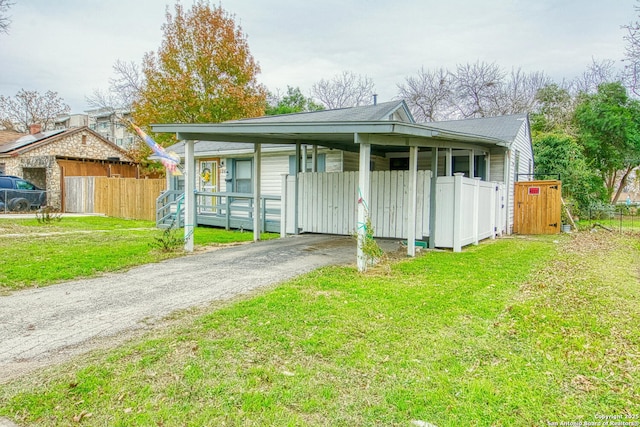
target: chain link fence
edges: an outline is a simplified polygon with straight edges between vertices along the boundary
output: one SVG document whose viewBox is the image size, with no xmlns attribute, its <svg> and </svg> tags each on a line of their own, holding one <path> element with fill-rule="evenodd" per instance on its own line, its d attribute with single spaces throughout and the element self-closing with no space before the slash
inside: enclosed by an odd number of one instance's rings
<svg viewBox="0 0 640 427">
<path fill-rule="evenodd" d="M 583 217 L 579 218 L 578 224 L 581 228 L 583 227 L 591 229 L 596 228 L 602 228 L 614 232 L 640 232 L 640 217 L 638 214 L 640 207 L 638 204 L 622 204 L 612 205 L 603 204 L 601 205 L 592 206 L 587 210 L 583 210 Z"/>
<path fill-rule="evenodd" d="M 59 191 L 47 191 L 41 190 L 35 191 L 8 189 L 0 189 L 0 214 L 32 213 L 41 208 L 50 207 L 55 211 L 60 211 L 60 207 L 61 199 Z"/>
</svg>

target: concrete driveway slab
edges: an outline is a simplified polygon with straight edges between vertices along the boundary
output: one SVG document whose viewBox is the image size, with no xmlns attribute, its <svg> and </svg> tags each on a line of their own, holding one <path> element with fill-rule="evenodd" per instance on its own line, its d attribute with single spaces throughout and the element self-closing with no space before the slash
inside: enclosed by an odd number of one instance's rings
<svg viewBox="0 0 640 427">
<path fill-rule="evenodd" d="M 115 273 L 96 278 L 71 281 L 48 287 L 21 291 L 0 298 L 0 383 L 27 373 L 32 369 L 58 363 L 73 355 L 104 346 L 104 342 L 116 336 L 125 337 L 130 333 L 148 328 L 174 311 L 205 305 L 217 300 L 223 300 L 286 280 L 325 265 L 355 263 L 356 245 L 352 238 L 341 236 L 301 235 L 286 238 L 235 246 L 142 266 L 120 273 Z M 398 249 L 398 242 L 386 242 L 386 250 Z"/>
</svg>

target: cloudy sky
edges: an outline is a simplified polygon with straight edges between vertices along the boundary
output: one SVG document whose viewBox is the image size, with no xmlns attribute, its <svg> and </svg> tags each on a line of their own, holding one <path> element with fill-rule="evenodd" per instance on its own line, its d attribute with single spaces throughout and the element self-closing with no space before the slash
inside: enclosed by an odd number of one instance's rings
<svg viewBox="0 0 640 427">
<path fill-rule="evenodd" d="M 398 84 L 421 68 L 454 68 L 456 64 L 480 61 L 493 62 L 508 70 L 519 67 L 526 71 L 544 71 L 558 81 L 580 75 L 593 60 L 621 60 L 624 49 L 622 25 L 638 19 L 633 5 L 640 5 L 636 0 L 328 0 L 318 1 L 285 0 L 221 0 L 222 7 L 233 14 L 247 36 L 251 52 L 263 70 L 258 79 L 272 91 L 298 86 L 308 96 L 313 83 L 348 70 L 373 79 L 380 103 L 396 96 Z M 162 39 L 161 26 L 165 20 L 166 4 L 173 5 L 173 0 L 16 0 L 9 12 L 12 22 L 8 34 L 0 34 L 0 95 L 13 96 L 21 89 L 58 92 L 76 113 L 87 109 L 85 97 L 97 89 L 106 89 L 116 60 L 140 62 L 145 52 L 157 51 Z M 182 5 L 190 6 L 194 0 L 182 0 Z"/>
</svg>

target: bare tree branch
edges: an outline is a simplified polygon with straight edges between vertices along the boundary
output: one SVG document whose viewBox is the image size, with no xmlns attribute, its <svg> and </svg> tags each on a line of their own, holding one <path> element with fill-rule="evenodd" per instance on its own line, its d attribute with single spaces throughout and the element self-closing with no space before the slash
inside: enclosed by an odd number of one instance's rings
<svg viewBox="0 0 640 427">
<path fill-rule="evenodd" d="M 622 61 L 626 62 L 623 77 L 626 85 L 636 97 L 640 97 L 640 21 L 636 21 L 623 26 L 621 27 L 628 31 L 624 38 L 626 42 L 625 51 L 625 59 Z M 634 6 L 636 11 L 640 16 L 640 1 L 638 1 L 638 5 Z"/>
<path fill-rule="evenodd" d="M 598 86 L 604 83 L 617 81 L 621 81 L 622 77 L 618 73 L 615 67 L 615 61 L 606 59 L 599 61 L 592 57 L 592 63 L 588 66 L 586 71 L 580 76 L 573 80 L 571 87 L 571 91 L 575 96 L 581 93 L 588 94 L 592 94 L 597 92 Z"/>
<path fill-rule="evenodd" d="M 352 72 L 343 71 L 343 73 L 335 76 L 330 80 L 323 79 L 316 83 L 312 87 L 312 94 L 323 104 L 329 109 L 350 107 L 369 104 L 371 102 L 374 91 L 374 83 L 369 77 L 361 75 L 357 75 Z"/>
<path fill-rule="evenodd" d="M 114 111 L 118 109 L 131 110 L 133 103 L 137 101 L 144 86 L 144 79 L 137 64 L 132 61 L 128 62 L 117 60 L 113 67 L 114 76 L 109 81 L 109 88 L 106 92 L 99 89 L 95 89 L 92 95 L 85 97 L 88 104 L 93 108 L 98 108 L 112 110 Z"/>
<path fill-rule="evenodd" d="M 31 124 L 41 124 L 43 131 L 53 128 L 56 117 L 62 114 L 69 114 L 70 108 L 56 92 L 48 91 L 43 95 L 36 91 L 28 91 L 21 89 L 14 98 L 0 96 L 0 121 L 8 128 L 12 128 L 19 131 L 26 132 Z M 7 126 L 8 122 L 12 124 Z"/>
<path fill-rule="evenodd" d="M 8 34 L 8 29 L 11 22 L 10 18 L 8 17 L 7 13 L 9 9 L 14 3 L 10 0 L 0 0 L 0 33 Z"/>
<path fill-rule="evenodd" d="M 417 76 L 413 76 L 405 77 L 405 84 L 398 84 L 399 97 L 406 101 L 416 121 L 421 122 L 431 122 L 448 118 L 450 111 L 452 93 L 452 79 L 450 73 L 443 68 L 432 71 L 421 68 Z"/>
<path fill-rule="evenodd" d="M 496 106 L 499 105 L 499 101 L 501 86 L 505 73 L 494 63 L 489 64 L 479 61 L 473 64 L 462 64 L 457 66 L 455 74 L 452 74 L 454 95 L 454 104 L 459 115 L 465 118 L 476 117 L 486 117 L 499 114 L 496 110 Z"/>
</svg>

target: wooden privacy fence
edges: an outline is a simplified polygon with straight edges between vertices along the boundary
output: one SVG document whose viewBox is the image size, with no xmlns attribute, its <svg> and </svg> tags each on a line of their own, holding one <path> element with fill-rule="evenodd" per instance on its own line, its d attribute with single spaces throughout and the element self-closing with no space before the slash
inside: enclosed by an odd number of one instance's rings
<svg viewBox="0 0 640 427">
<path fill-rule="evenodd" d="M 86 213 L 99 213 L 115 217 L 133 219 L 156 220 L 156 198 L 166 189 L 166 179 L 145 179 L 98 177 L 65 177 L 65 212 Z"/>
<path fill-rule="evenodd" d="M 555 180 L 546 180 L 544 181 L 528 181 L 515 183 L 514 224 L 514 233 L 523 234 L 552 234 L 559 233 L 561 228 L 561 181 Z"/>
</svg>

